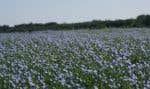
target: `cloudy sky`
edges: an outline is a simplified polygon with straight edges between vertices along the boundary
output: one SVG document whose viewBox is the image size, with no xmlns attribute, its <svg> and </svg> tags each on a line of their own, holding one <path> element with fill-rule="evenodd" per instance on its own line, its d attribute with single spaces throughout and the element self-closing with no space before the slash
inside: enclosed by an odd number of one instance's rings
<svg viewBox="0 0 150 89">
<path fill-rule="evenodd" d="M 0 0 L 0 25 L 9 24 L 7 25 L 12 25 L 24 23 L 31 23 L 29 22 L 38 23 L 55 22 L 62 23 L 66 22 L 69 23 L 74 22 L 78 22 L 89 21 L 95 19 L 102 19 L 100 20 L 110 19 L 114 20 L 115 19 L 123 19 L 136 17 L 137 15 L 146 14 L 150 14 L 150 0 Z"/>
</svg>

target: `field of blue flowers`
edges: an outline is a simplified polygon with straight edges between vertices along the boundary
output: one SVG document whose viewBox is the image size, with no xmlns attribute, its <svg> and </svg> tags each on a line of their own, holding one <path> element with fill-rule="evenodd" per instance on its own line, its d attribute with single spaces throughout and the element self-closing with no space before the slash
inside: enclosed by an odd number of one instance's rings
<svg viewBox="0 0 150 89">
<path fill-rule="evenodd" d="M 19 33 L 0 33 L 0 89 L 150 89 L 150 28 L 132 28 L 128 29 L 110 28 L 109 29 L 93 30 L 82 30 L 60 31 L 46 31 Z"/>
</svg>

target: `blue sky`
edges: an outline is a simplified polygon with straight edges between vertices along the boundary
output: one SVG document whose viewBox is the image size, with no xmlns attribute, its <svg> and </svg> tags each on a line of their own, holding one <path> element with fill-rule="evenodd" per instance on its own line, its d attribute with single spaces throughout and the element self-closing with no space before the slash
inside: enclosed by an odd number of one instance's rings
<svg viewBox="0 0 150 89">
<path fill-rule="evenodd" d="M 122 19 L 136 17 L 137 15 L 144 14 L 150 14 L 150 0 L 0 0 L 0 25 L 6 24 L 11 25 L 25 23 L 31 23 L 29 22 L 37 23 L 56 22 L 62 23 L 66 22 L 70 23 L 71 22 L 78 22 L 89 21 L 95 19 L 103 19 L 101 20 L 109 19 L 113 19 L 111 20 L 118 19 Z"/>
</svg>

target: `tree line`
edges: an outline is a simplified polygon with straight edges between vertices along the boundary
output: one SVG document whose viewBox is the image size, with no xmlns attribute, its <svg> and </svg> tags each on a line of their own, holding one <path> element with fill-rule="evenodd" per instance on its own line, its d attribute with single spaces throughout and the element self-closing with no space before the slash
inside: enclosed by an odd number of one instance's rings
<svg viewBox="0 0 150 89">
<path fill-rule="evenodd" d="M 73 23 L 67 23 L 59 24 L 55 22 L 51 22 L 43 24 L 38 23 L 40 24 L 34 23 L 24 24 L 16 25 L 11 27 L 8 25 L 6 25 L 0 26 L 0 32 L 26 32 L 35 31 L 52 30 L 63 30 L 80 29 L 94 29 L 109 28 L 113 27 L 120 28 L 124 28 L 141 27 L 150 27 L 150 15 L 141 15 L 139 16 L 135 19 L 115 20 L 104 20 L 106 21 L 99 20 L 95 20 L 87 22 Z"/>
</svg>

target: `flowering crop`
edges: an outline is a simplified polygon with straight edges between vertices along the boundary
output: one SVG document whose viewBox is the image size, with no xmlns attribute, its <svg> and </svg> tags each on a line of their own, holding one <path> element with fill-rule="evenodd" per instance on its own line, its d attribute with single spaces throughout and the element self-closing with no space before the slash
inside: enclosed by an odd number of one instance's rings
<svg viewBox="0 0 150 89">
<path fill-rule="evenodd" d="M 110 28 L 112 29 L 92 30 L 83 30 L 61 31 L 48 31 L 25 33 L 0 33 L 0 89 L 73 89 L 71 88 L 80 89 L 150 89 L 150 29 L 144 28 L 120 29 Z"/>
</svg>

